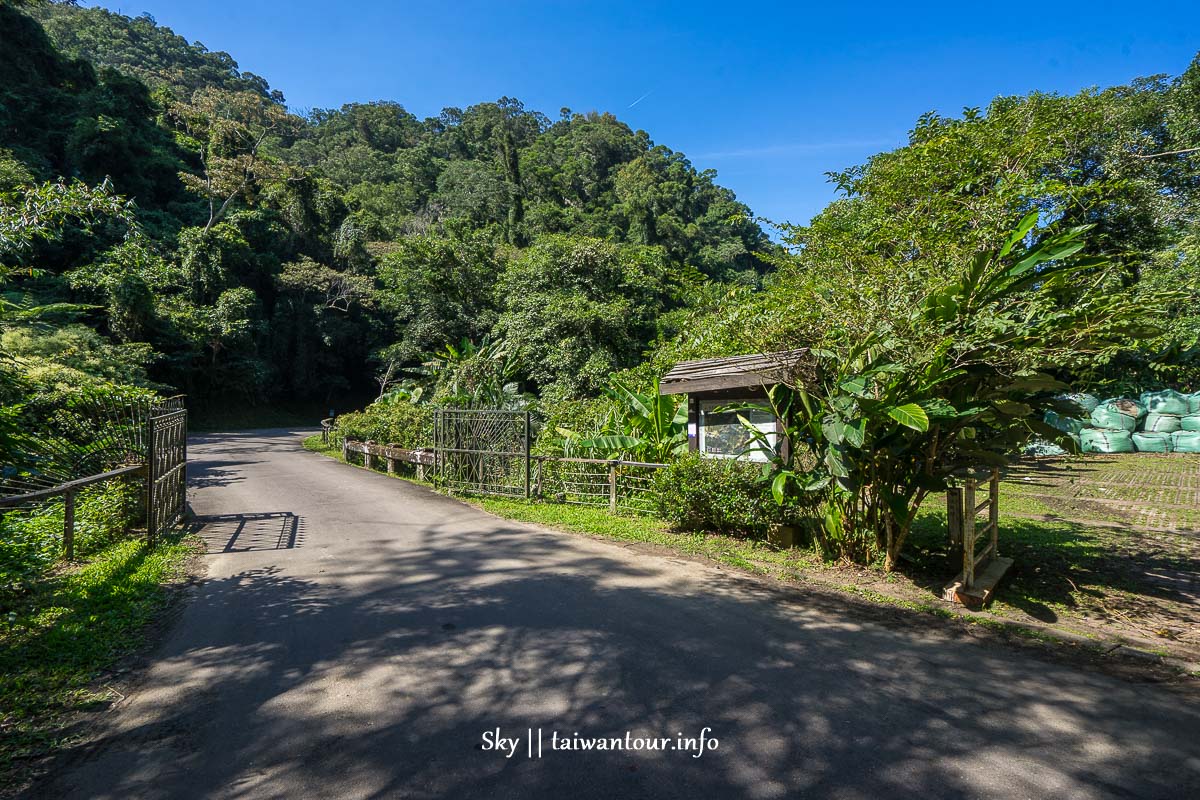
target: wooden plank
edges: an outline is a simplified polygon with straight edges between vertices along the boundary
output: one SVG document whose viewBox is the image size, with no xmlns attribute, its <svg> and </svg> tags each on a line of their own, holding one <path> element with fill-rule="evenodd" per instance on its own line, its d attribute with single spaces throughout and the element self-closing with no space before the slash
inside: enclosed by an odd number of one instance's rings
<svg viewBox="0 0 1200 800">
<path fill-rule="evenodd" d="M 782 382 L 768 377 L 750 373 L 739 373 L 733 375 L 704 377 L 668 382 L 664 380 L 660 385 L 660 394 L 666 395 L 688 393 L 703 393 L 735 389 L 761 389 L 766 386 L 772 385 Z"/>
<path fill-rule="evenodd" d="M 75 504 L 75 491 L 69 490 L 64 493 L 64 556 L 67 561 L 74 561 Z"/>
<path fill-rule="evenodd" d="M 430 465 L 434 464 L 434 454 L 432 450 L 421 449 L 413 450 L 351 440 L 345 440 L 343 444 L 344 452 L 350 452 L 359 453 L 372 458 L 379 457 L 401 461 Z"/>
<path fill-rule="evenodd" d="M 975 563 L 973 557 L 976 539 L 976 515 L 968 513 L 964 515 L 963 524 L 963 541 L 962 545 L 963 559 L 962 577 L 964 585 L 969 588 L 973 585 Z M 963 490 L 963 496 L 965 508 L 972 508 L 975 503 L 975 493 L 976 483 L 974 478 L 967 478 Z"/>
<path fill-rule="evenodd" d="M 992 559 L 986 568 L 976 576 L 972 586 L 965 586 L 962 572 L 943 589 L 943 600 L 973 607 L 979 607 L 987 604 L 993 599 L 997 586 L 1013 563 L 1013 559 L 1000 557 Z"/>
<path fill-rule="evenodd" d="M 617 459 L 594 459 L 570 457 L 564 457 L 560 458 L 543 456 L 540 456 L 536 459 L 543 462 L 548 461 L 563 463 L 593 464 L 600 465 L 618 464 L 626 466 L 655 469 L 667 467 L 667 464 L 647 462 L 629 461 Z"/>
<path fill-rule="evenodd" d="M 991 548 L 993 557 L 999 557 L 998 547 L 999 485 L 1000 480 L 999 469 L 993 469 L 989 490 L 989 526 L 991 530 Z"/>
<path fill-rule="evenodd" d="M 719 391 L 738 388 L 763 387 L 784 382 L 792 377 L 800 363 L 808 357 L 808 349 L 801 349 L 765 354 L 759 354 L 681 362 L 675 365 L 660 381 L 660 394 Z"/>
<path fill-rule="evenodd" d="M 617 467 L 615 463 L 609 465 L 608 478 L 608 490 L 609 512 L 615 514 L 617 510 Z"/>
<path fill-rule="evenodd" d="M 981 551 L 974 555 L 972 567 L 976 568 L 986 559 L 992 554 L 992 544 L 990 543 Z"/>
<path fill-rule="evenodd" d="M 12 507 L 55 496 L 79 489 L 90 485 L 126 475 L 141 473 L 146 470 L 146 465 L 139 464 L 120 468 L 106 472 L 70 481 L 50 488 L 4 498 L 0 498 L 0 507 Z"/>
</svg>

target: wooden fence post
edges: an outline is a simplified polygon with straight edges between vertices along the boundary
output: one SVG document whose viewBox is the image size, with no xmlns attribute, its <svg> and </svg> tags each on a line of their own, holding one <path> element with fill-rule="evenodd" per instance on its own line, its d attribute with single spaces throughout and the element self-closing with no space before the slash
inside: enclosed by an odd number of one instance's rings
<svg viewBox="0 0 1200 800">
<path fill-rule="evenodd" d="M 524 495 L 527 500 L 531 498 L 531 412 L 526 411 L 524 422 Z"/>
<path fill-rule="evenodd" d="M 961 546 L 963 539 L 963 493 L 961 487 L 949 487 L 946 492 L 947 508 L 947 522 L 951 549 Z"/>
<path fill-rule="evenodd" d="M 968 477 L 965 481 L 963 492 L 964 505 L 963 518 L 963 580 L 965 588 L 971 588 L 974 582 L 974 569 L 976 530 L 976 478 Z"/>
<path fill-rule="evenodd" d="M 156 506 L 157 500 L 154 493 L 156 476 L 155 471 L 156 453 L 155 432 L 153 418 L 151 415 L 147 420 L 147 456 L 146 479 L 147 546 L 151 548 L 154 546 L 157 533 L 156 526 Z"/>
<path fill-rule="evenodd" d="M 617 509 L 617 473 L 619 460 L 609 462 L 609 507 L 610 513 L 616 513 Z"/>
<path fill-rule="evenodd" d="M 999 469 L 993 469 L 989 489 L 989 523 L 991 527 L 991 558 L 995 559 L 999 557 L 998 550 L 998 514 L 999 486 Z"/>
<path fill-rule="evenodd" d="M 64 495 L 64 556 L 67 561 L 74 561 L 74 556 L 75 508 L 75 493 L 72 491 L 67 491 Z"/>
</svg>

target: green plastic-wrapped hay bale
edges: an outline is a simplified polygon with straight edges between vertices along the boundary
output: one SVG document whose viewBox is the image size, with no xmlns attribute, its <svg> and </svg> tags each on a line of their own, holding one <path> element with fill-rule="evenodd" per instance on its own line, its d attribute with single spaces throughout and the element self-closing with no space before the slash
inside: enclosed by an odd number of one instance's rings
<svg viewBox="0 0 1200 800">
<path fill-rule="evenodd" d="M 1200 431 L 1200 414 L 1191 414 L 1181 418 L 1181 429 L 1185 431 Z"/>
<path fill-rule="evenodd" d="M 1143 393 L 1140 398 L 1141 402 L 1146 408 L 1149 413 L 1154 413 L 1179 416 L 1189 413 L 1189 401 L 1188 397 L 1174 390 L 1167 390 Z"/>
<path fill-rule="evenodd" d="M 1188 397 L 1189 413 L 1200 413 L 1200 391 L 1186 396 Z"/>
<path fill-rule="evenodd" d="M 1139 432 L 1132 434 L 1131 439 L 1138 452 L 1157 452 L 1162 453 L 1171 452 L 1172 439 L 1170 433 L 1160 432 Z"/>
<path fill-rule="evenodd" d="M 1143 426 L 1143 430 L 1147 432 L 1172 433 L 1181 429 L 1181 416 L 1151 412 L 1146 416 Z"/>
<path fill-rule="evenodd" d="M 1172 441 L 1171 445 L 1173 452 L 1192 453 L 1200 453 L 1200 431 L 1180 431 L 1171 434 Z"/>
<path fill-rule="evenodd" d="M 1078 434 L 1085 426 L 1085 421 L 1071 417 L 1062 416 L 1051 410 L 1046 412 L 1044 416 L 1044 421 L 1053 428 L 1068 434 Z"/>
<path fill-rule="evenodd" d="M 1131 432 L 1127 430 L 1120 430 L 1094 428 L 1083 430 L 1080 435 L 1080 444 L 1082 452 L 1089 453 L 1133 453 L 1134 449 Z"/>
<path fill-rule="evenodd" d="M 1119 409 L 1122 413 L 1133 416 L 1138 420 L 1144 418 L 1148 412 L 1145 406 L 1137 399 L 1115 397 L 1103 400 L 1100 406 L 1113 405 Z"/>
<path fill-rule="evenodd" d="M 1107 401 L 1098 406 L 1091 414 L 1090 418 L 1093 425 L 1100 429 L 1132 431 L 1136 430 L 1138 417 L 1136 411 L 1118 401 Z"/>
<path fill-rule="evenodd" d="M 1061 395 L 1060 399 L 1073 403 L 1081 409 L 1082 415 L 1090 414 L 1100 403 L 1099 399 L 1094 395 L 1086 393 L 1071 393 L 1069 394 Z"/>
</svg>

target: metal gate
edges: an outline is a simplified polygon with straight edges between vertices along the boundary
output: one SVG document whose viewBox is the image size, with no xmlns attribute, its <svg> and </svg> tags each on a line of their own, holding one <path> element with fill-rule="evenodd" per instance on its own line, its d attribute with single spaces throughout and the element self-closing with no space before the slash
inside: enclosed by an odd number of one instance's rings
<svg viewBox="0 0 1200 800">
<path fill-rule="evenodd" d="M 187 411 L 177 404 L 152 407 L 148 420 L 146 464 L 147 510 L 147 539 L 152 546 L 158 534 L 176 523 L 182 518 L 186 504 L 186 449 Z"/>
<path fill-rule="evenodd" d="M 530 497 L 531 488 L 531 415 L 524 411 L 444 409 L 435 412 L 434 429 L 434 479 L 451 490 L 487 494 Z"/>
</svg>

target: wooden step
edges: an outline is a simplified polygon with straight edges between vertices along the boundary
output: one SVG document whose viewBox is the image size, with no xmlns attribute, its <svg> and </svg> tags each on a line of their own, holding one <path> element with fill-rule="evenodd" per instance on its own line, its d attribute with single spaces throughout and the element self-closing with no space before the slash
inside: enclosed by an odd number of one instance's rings
<svg viewBox="0 0 1200 800">
<path fill-rule="evenodd" d="M 951 583 L 943 589 L 943 599 L 949 602 L 954 602 L 973 607 L 980 607 L 990 602 L 1001 579 L 1014 562 L 1011 558 L 1000 557 L 991 559 L 982 571 L 976 573 L 973 587 L 964 586 L 964 575 L 960 572 Z"/>
</svg>

